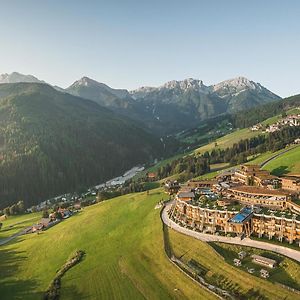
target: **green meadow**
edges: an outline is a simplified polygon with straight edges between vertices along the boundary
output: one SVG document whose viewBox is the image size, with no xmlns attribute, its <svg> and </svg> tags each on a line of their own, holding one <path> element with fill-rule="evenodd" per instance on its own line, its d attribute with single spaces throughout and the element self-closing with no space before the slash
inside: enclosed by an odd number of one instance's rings
<svg viewBox="0 0 300 300">
<path fill-rule="evenodd" d="M 9 216 L 7 219 L 0 221 L 3 225 L 0 231 L 0 239 L 8 237 L 35 223 L 39 220 L 40 220 L 42 216 L 42 212 L 37 212 L 35 213 L 25 214 L 13 216 Z"/>
<path fill-rule="evenodd" d="M 162 227 L 159 210 L 154 209 L 156 203 L 167 196 L 157 190 L 152 190 L 148 196 L 144 193 L 123 196 L 88 207 L 76 215 L 62 222 L 39 235 L 33 234 L 22 236 L 7 245 L 0 247 L 0 291 L 1 299 L 40 299 L 58 270 L 76 249 L 84 250 L 86 254 L 83 261 L 68 271 L 62 280 L 61 299 L 206 299 L 215 299 L 215 296 L 200 287 L 169 262 L 164 252 L 163 243 Z"/>
<path fill-rule="evenodd" d="M 265 165 L 264 169 L 271 171 L 273 175 L 283 175 L 289 173 L 299 174 L 300 172 L 300 147 L 296 147 L 298 148 L 293 149 L 286 153 L 269 162 L 269 163 Z"/>
<path fill-rule="evenodd" d="M 158 189 L 147 193 L 130 194 L 113 199 L 85 208 L 81 212 L 53 227 L 39 235 L 33 234 L 22 236 L 4 246 L 0 247 L 0 291 L 1 299 L 40 299 L 58 270 L 75 250 L 80 249 L 86 252 L 84 259 L 77 265 L 68 271 L 62 280 L 61 299 L 215 299 L 215 296 L 192 281 L 176 267 L 170 263 L 164 252 L 162 226 L 159 209 L 154 209 L 157 202 L 168 197 Z M 170 239 L 174 252 L 183 259 L 187 261 L 192 258 L 208 269 L 207 279 L 216 284 L 231 291 L 239 289 L 242 295 L 252 292 L 253 286 L 259 295 L 264 295 L 270 299 L 294 299 L 292 293 L 271 282 L 266 281 L 235 268 L 228 264 L 210 245 L 170 230 Z"/>
</svg>

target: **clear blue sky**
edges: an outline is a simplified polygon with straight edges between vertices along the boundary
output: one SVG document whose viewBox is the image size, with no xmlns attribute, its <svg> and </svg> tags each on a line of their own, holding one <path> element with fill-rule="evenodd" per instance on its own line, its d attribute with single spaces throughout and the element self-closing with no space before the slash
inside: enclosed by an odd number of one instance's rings
<svg viewBox="0 0 300 300">
<path fill-rule="evenodd" d="M 131 89 L 146 85 L 156 86 L 173 79 L 179 80 L 189 77 L 202 79 L 206 85 L 241 75 L 258 82 L 282 96 L 300 93 L 300 1 L 277 1 L 273 0 L 255 1 L 212 0 L 202 1 L 157 1 L 153 0 L 119 1 L 108 0 L 104 1 L 24 0 L 0 0 L 0 73 L 16 71 L 27 74 L 32 74 L 50 83 L 65 87 L 85 75 L 114 87 Z"/>
</svg>

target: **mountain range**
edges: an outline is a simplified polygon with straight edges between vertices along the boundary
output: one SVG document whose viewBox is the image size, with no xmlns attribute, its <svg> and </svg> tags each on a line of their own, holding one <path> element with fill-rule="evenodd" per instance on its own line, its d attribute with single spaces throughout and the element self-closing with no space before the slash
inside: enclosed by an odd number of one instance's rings
<svg viewBox="0 0 300 300">
<path fill-rule="evenodd" d="M 170 146 L 174 149 L 173 137 L 166 138 L 167 135 L 195 126 L 208 118 L 274 101 L 280 98 L 259 84 L 242 77 L 207 86 L 201 80 L 189 79 L 181 81 L 171 81 L 159 87 L 145 87 L 132 91 L 124 89 L 114 89 L 104 84 L 86 77 L 81 78 L 66 89 L 52 86 L 31 75 L 14 73 L 0 75 L 0 208 L 23 199 L 26 207 L 53 196 L 103 182 L 120 174 L 135 165 L 152 161 L 169 155 Z"/>
<path fill-rule="evenodd" d="M 93 101 L 117 113 L 125 116 L 142 123 L 154 133 L 160 136 L 173 133 L 185 129 L 195 127 L 201 121 L 221 114 L 235 112 L 247 109 L 281 99 L 281 98 L 264 87 L 260 84 L 243 77 L 239 77 L 208 86 L 204 84 L 202 80 L 193 79 L 191 78 L 180 81 L 170 81 L 159 87 L 144 87 L 131 91 L 124 89 L 115 89 L 87 77 L 83 77 L 65 89 L 54 87 L 58 90 Z M 17 73 L 0 75 L 0 83 L 4 82 L 29 81 L 37 82 L 37 78 L 31 75 L 24 75 Z"/>
<path fill-rule="evenodd" d="M 0 209 L 19 200 L 23 200 L 27 207 L 50 197 L 100 183 L 119 175 L 135 165 L 145 163 L 165 155 L 165 148 L 160 139 L 138 126 L 136 122 L 115 113 L 91 101 L 68 94 L 59 92 L 49 85 L 37 83 L 13 83 L 0 85 Z"/>
</svg>

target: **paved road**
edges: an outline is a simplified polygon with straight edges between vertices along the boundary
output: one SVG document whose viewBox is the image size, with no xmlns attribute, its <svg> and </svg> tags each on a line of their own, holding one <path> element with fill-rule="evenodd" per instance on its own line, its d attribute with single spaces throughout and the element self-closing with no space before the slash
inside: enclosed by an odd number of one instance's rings
<svg viewBox="0 0 300 300">
<path fill-rule="evenodd" d="M 0 246 L 1 246 L 9 242 L 19 236 L 23 235 L 25 233 L 25 229 L 22 229 L 22 230 L 16 233 L 11 236 L 6 238 L 0 239 Z"/>
<path fill-rule="evenodd" d="M 224 243 L 235 244 L 257 248 L 261 249 L 275 252 L 293 259 L 300 262 L 300 249 L 296 250 L 282 246 L 276 245 L 269 243 L 260 241 L 252 240 L 248 238 L 241 240 L 238 237 L 234 238 L 214 235 L 198 232 L 185 228 L 179 225 L 170 219 L 167 212 L 171 208 L 172 202 L 169 202 L 163 210 L 162 215 L 162 219 L 165 224 L 171 228 L 179 232 L 195 238 L 205 242 L 220 242 Z"/>
<path fill-rule="evenodd" d="M 279 153 L 278 153 L 264 161 L 263 161 L 260 165 L 261 168 L 266 165 L 271 161 L 284 154 L 300 146 L 298 145 L 291 147 L 290 148 L 283 151 Z"/>
</svg>

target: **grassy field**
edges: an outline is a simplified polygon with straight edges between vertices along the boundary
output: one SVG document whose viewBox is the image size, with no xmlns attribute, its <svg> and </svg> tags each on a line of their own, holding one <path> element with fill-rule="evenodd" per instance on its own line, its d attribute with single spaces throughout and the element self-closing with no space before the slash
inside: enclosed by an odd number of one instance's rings
<svg viewBox="0 0 300 300">
<path fill-rule="evenodd" d="M 4 224 L 3 225 L 0 231 L 0 239 L 8 237 L 25 228 L 33 224 L 43 217 L 41 212 L 37 212 L 35 213 L 26 214 L 14 216 L 10 216 L 5 220 L 4 220 L 0 222 Z"/>
<path fill-rule="evenodd" d="M 154 209 L 155 204 L 166 195 L 154 189 L 148 197 L 146 193 L 126 195 L 85 208 L 82 212 L 38 235 L 33 234 L 20 237 L 15 241 L 8 245 L 0 247 L 0 299 L 40 299 L 56 272 L 72 253 L 78 248 L 87 252 L 83 261 L 67 272 L 62 281 L 62 288 L 61 299 L 205 299 L 214 299 L 214 296 L 191 281 L 167 260 L 163 248 L 162 226 L 159 215 L 159 210 Z"/>
<path fill-rule="evenodd" d="M 217 149 L 224 149 L 228 147 L 232 147 L 233 144 L 236 143 L 242 139 L 251 138 L 260 134 L 264 134 L 260 131 L 252 131 L 248 128 L 244 128 L 224 136 L 218 139 L 214 142 L 210 143 L 195 150 L 195 153 L 200 154 L 204 153 L 204 152 L 213 150 L 214 148 Z"/>
<path fill-rule="evenodd" d="M 273 160 L 269 163 L 264 166 L 264 169 L 271 171 L 273 175 L 283 175 L 289 173 L 300 173 L 300 147 L 293 149 L 292 150 Z"/>
<path fill-rule="evenodd" d="M 147 193 L 130 194 L 97 204 L 86 208 L 78 214 L 53 227 L 39 235 L 32 234 L 20 237 L 7 245 L 0 247 L 0 291 L 1 299 L 40 299 L 56 272 L 76 249 L 84 250 L 86 254 L 84 260 L 66 273 L 62 280 L 61 299 L 210 299 L 214 299 L 214 296 L 194 283 L 168 261 L 163 249 L 163 241 L 162 228 L 159 211 L 154 209 L 156 203 L 167 196 L 159 190 L 152 190 L 147 197 Z M 185 260 L 194 259 L 210 271 L 205 275 L 209 281 L 231 291 L 237 291 L 246 296 L 254 292 L 270 299 L 294 299 L 292 293 L 270 282 L 261 279 L 235 268 L 226 262 L 207 244 L 170 230 L 170 238 L 172 246 L 176 254 Z"/>
<path fill-rule="evenodd" d="M 260 269 L 268 269 L 270 276 L 267 281 L 277 282 L 299 290 L 300 288 L 300 264 L 286 257 L 268 251 L 252 248 L 235 245 L 220 243 L 211 243 L 214 249 L 223 256 L 228 263 L 234 266 L 233 259 L 238 258 L 238 253 L 242 251 L 246 251 L 247 255 L 242 261 L 242 265 L 239 267 L 235 267 L 243 270 L 247 273 L 247 269 L 253 268 L 255 270 L 253 274 L 260 277 Z M 259 265 L 252 262 L 251 254 L 261 255 L 273 259 L 277 261 L 277 265 L 274 269 L 270 269 Z"/>
<path fill-rule="evenodd" d="M 231 265 L 226 262 L 222 256 L 218 253 L 208 244 L 184 235 L 171 230 L 170 231 L 170 238 L 173 250 L 178 258 L 180 256 L 182 260 L 187 263 L 192 259 L 205 268 L 209 270 L 205 276 L 205 279 L 213 284 L 216 284 L 234 294 L 237 294 L 242 299 L 296 299 L 295 294 L 272 282 L 259 278 Z M 289 264 L 285 269 L 289 271 L 289 276 L 293 281 L 300 282 L 300 266 L 287 258 L 285 262 Z"/>
</svg>

